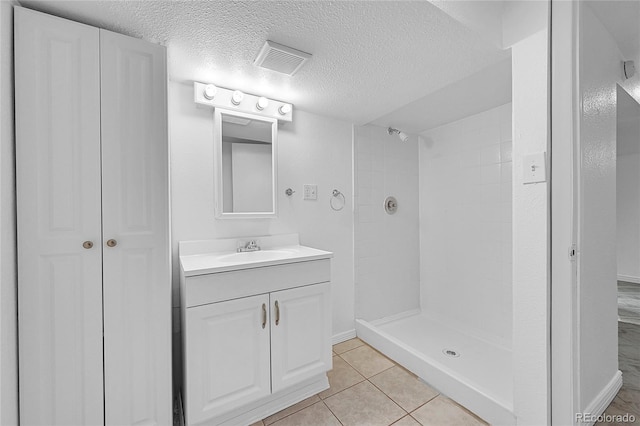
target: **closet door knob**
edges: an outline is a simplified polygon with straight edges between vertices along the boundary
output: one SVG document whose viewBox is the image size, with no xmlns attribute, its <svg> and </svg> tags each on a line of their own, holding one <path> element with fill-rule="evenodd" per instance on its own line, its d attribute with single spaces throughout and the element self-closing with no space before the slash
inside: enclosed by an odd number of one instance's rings
<svg viewBox="0 0 640 426">
<path fill-rule="evenodd" d="M 91 241 L 86 241 L 81 245 L 86 249 L 91 249 L 93 246 L 93 242 Z"/>
<path fill-rule="evenodd" d="M 109 239 L 106 243 L 108 247 L 115 247 L 117 245 L 117 241 L 114 239 Z"/>
</svg>

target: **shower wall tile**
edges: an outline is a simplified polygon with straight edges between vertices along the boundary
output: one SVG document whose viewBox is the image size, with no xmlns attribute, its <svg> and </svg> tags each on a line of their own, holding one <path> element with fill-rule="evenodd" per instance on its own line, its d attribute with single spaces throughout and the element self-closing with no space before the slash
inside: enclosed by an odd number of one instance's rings
<svg viewBox="0 0 640 426">
<path fill-rule="evenodd" d="M 501 158 L 501 162 L 511 162 L 512 160 L 512 143 L 510 139 L 509 141 L 503 142 L 502 142 L 500 146 L 501 154 L 500 152 Z"/>
<path fill-rule="evenodd" d="M 420 270 L 419 261 L 418 176 L 418 137 L 413 135 L 408 142 L 402 142 L 397 138 L 387 134 L 386 128 L 368 125 L 355 128 L 355 149 L 354 156 L 356 173 L 355 192 L 356 196 L 354 245 L 356 264 L 355 272 L 356 292 L 356 318 L 371 320 L 417 308 L 419 307 L 419 280 Z M 382 202 L 389 195 L 395 196 L 399 204 L 398 212 L 392 216 L 385 213 Z M 366 164 L 360 164 L 371 161 L 371 173 Z"/>
<path fill-rule="evenodd" d="M 478 336 L 506 346 L 510 346 L 512 325 L 512 180 L 511 103 L 423 133 L 424 140 L 419 147 L 419 201 L 421 308 L 429 313 Z"/>
<path fill-rule="evenodd" d="M 501 153 L 501 143 L 493 143 L 493 144 L 485 146 L 481 148 L 481 164 L 493 164 L 500 163 Z"/>
</svg>

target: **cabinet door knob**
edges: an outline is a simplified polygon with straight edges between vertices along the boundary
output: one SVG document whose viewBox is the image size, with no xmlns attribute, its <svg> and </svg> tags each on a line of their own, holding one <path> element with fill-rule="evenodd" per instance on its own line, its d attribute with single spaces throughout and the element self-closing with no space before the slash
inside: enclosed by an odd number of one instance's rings
<svg viewBox="0 0 640 426">
<path fill-rule="evenodd" d="M 279 305 L 278 301 L 275 301 L 275 312 L 276 310 L 275 322 L 276 326 L 279 325 L 280 319 L 280 312 Z"/>
<path fill-rule="evenodd" d="M 109 239 L 106 243 L 108 247 L 115 247 L 117 245 L 117 241 L 114 239 Z"/>
<path fill-rule="evenodd" d="M 267 315 L 266 304 L 263 303 L 262 306 L 262 328 L 264 329 L 266 326 L 267 319 Z"/>
<path fill-rule="evenodd" d="M 86 249 L 91 249 L 93 246 L 93 242 L 91 241 L 86 241 L 81 245 Z"/>
</svg>

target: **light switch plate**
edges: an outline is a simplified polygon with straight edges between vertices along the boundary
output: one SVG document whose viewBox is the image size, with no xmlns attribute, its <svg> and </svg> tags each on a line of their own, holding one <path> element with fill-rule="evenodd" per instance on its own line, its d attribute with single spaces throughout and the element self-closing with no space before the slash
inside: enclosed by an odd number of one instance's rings
<svg viewBox="0 0 640 426">
<path fill-rule="evenodd" d="M 317 200 L 317 185 L 305 184 L 303 185 L 304 193 L 304 200 Z"/>
<path fill-rule="evenodd" d="M 523 161 L 523 184 L 528 184 L 544 182 L 546 181 L 546 152 L 540 152 L 524 156 Z"/>
</svg>

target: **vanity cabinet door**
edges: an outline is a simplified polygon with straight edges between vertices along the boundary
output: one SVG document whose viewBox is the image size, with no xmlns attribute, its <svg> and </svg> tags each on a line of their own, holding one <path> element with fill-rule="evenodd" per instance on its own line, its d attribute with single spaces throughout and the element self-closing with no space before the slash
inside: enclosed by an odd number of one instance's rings
<svg viewBox="0 0 640 426">
<path fill-rule="evenodd" d="M 195 424 L 232 410 L 270 394 L 269 300 L 269 296 L 265 294 L 195 307 L 187 309 L 186 316 L 185 366 L 186 386 L 186 416 L 187 424 Z"/>
<path fill-rule="evenodd" d="M 323 283 L 270 293 L 271 309 L 271 343 L 272 365 L 272 391 L 275 392 L 330 370 L 332 366 L 331 347 L 331 332 L 330 283 Z"/>
</svg>

